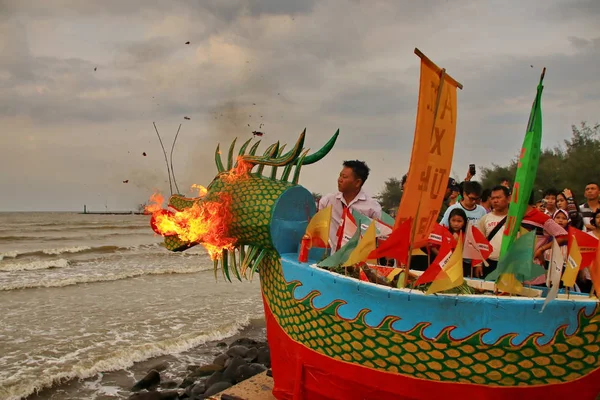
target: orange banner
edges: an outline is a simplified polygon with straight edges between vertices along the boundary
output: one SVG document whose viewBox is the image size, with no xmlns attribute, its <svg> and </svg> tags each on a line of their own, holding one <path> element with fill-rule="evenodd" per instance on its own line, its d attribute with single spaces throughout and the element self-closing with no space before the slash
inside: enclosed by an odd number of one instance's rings
<svg viewBox="0 0 600 400">
<path fill-rule="evenodd" d="M 462 86 L 426 57 L 416 50 L 415 52 L 421 57 L 421 69 L 420 86 L 416 126 L 409 170 L 397 216 L 394 228 L 410 217 L 416 222 L 413 242 L 413 247 L 422 245 L 427 242 L 428 236 L 433 229 L 438 217 L 448 183 L 452 162 L 455 139 L 457 112 L 457 97 L 456 88 Z"/>
</svg>

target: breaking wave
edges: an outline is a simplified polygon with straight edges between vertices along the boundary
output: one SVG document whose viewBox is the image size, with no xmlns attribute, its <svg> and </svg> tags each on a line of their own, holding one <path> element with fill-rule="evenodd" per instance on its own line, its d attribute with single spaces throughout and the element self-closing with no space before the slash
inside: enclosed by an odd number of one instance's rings
<svg viewBox="0 0 600 400">
<path fill-rule="evenodd" d="M 64 259 L 59 259 L 55 260 L 38 260 L 26 263 L 4 265 L 0 265 L 0 271 L 4 272 L 21 271 L 26 271 L 46 269 L 55 268 L 62 268 L 66 267 L 70 264 L 68 260 Z"/>
<path fill-rule="evenodd" d="M 241 320 L 220 326 L 208 332 L 192 333 L 156 342 L 133 345 L 127 348 L 105 353 L 100 357 L 89 359 L 82 358 L 77 354 L 68 354 L 56 360 L 58 367 L 48 369 L 60 369 L 60 363 L 75 358 L 80 360 L 65 371 L 53 371 L 48 375 L 36 377 L 35 380 L 25 380 L 21 377 L 14 377 L 6 380 L 0 388 L 0 398 L 10 400 L 17 400 L 28 396 L 42 389 L 51 387 L 65 382 L 72 379 L 83 379 L 91 377 L 100 372 L 109 371 L 114 371 L 131 367 L 134 363 L 168 354 L 175 354 L 183 352 L 211 341 L 221 340 L 239 333 L 243 329 L 253 323 L 251 318 L 247 316 Z"/>
<path fill-rule="evenodd" d="M 45 249 L 25 252 L 11 251 L 3 253 L 0 253 L 0 261 L 6 258 L 13 258 L 17 259 L 36 256 L 41 258 L 71 253 L 71 254 L 78 253 L 98 253 L 103 254 L 112 253 L 120 251 L 145 250 L 165 246 L 161 243 L 156 243 L 152 244 L 148 244 L 124 247 L 108 245 L 104 246 L 91 247 L 89 246 L 80 246 L 57 248 Z"/>
<path fill-rule="evenodd" d="M 200 272 L 213 269 L 213 266 L 195 266 L 193 267 L 171 267 L 149 270 L 137 269 L 133 271 L 121 272 L 113 274 L 97 275 L 80 275 L 61 277 L 55 277 L 48 279 L 43 279 L 34 282 L 30 281 L 26 282 L 12 282 L 0 284 L 0 291 L 5 291 L 23 289 L 61 287 L 85 283 L 106 282 L 133 278 L 145 275 L 183 274 L 188 274 Z"/>
</svg>

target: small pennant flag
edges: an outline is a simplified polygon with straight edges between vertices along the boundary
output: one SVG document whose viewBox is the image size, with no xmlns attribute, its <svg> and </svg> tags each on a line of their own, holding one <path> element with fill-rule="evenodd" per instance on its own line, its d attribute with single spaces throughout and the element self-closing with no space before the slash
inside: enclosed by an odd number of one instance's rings
<svg viewBox="0 0 600 400">
<path fill-rule="evenodd" d="M 438 254 L 432 263 L 418 279 L 415 283 L 415 287 L 416 286 L 434 281 L 439 273 L 440 273 L 449 260 L 452 254 L 452 248 L 451 244 L 447 242 L 443 242 Z"/>
<path fill-rule="evenodd" d="M 369 227 L 352 252 L 349 257 L 343 265 L 346 266 L 351 266 L 363 262 L 369 258 L 369 254 L 376 248 L 376 228 L 373 222 Z"/>
<path fill-rule="evenodd" d="M 571 247 L 571 243 L 573 239 L 576 239 L 578 244 L 582 259 L 581 261 L 580 268 L 586 268 L 592 265 L 594 261 L 596 255 L 596 251 L 599 242 L 598 239 L 582 231 L 572 227 L 569 227 L 568 231 L 569 235 L 569 242 L 568 246 Z"/>
<path fill-rule="evenodd" d="M 407 263 L 409 248 L 410 235 L 412 227 L 412 220 L 410 217 L 409 219 L 400 224 L 390 235 L 385 242 L 380 243 L 380 246 L 369 254 L 368 259 L 378 259 L 383 257 L 397 259 L 401 264 L 406 265 Z"/>
<path fill-rule="evenodd" d="M 536 236 L 533 230 L 518 238 L 510 248 L 508 252 L 500 257 L 497 269 L 493 271 L 485 277 L 485 280 L 495 280 L 499 290 L 509 293 L 516 294 L 521 294 L 523 287 L 521 282 L 529 280 L 539 276 L 545 273 L 544 268 L 539 265 L 533 263 L 534 246 Z"/>
<path fill-rule="evenodd" d="M 344 245 L 337 251 L 328 257 L 324 260 L 316 264 L 321 267 L 336 267 L 340 266 L 344 264 L 356 247 L 359 241 L 360 237 L 360 233 L 357 229 L 354 236 Z"/>
<path fill-rule="evenodd" d="M 463 255 L 463 258 L 472 260 L 472 265 L 480 264 L 479 262 L 483 261 L 484 265 L 488 267 L 487 259 L 493 250 L 492 246 L 480 230 L 475 227 L 469 222 L 467 226 Z"/>
<path fill-rule="evenodd" d="M 568 254 L 566 262 L 566 267 L 562 279 L 563 283 L 565 287 L 574 287 L 577 277 L 582 261 L 582 256 L 579 247 L 578 243 L 577 238 L 570 234 L 568 250 Z"/>
<path fill-rule="evenodd" d="M 463 273 L 462 238 L 459 238 L 457 246 L 454 252 L 440 273 L 436 277 L 427 291 L 426 294 L 436 293 L 441 291 L 448 290 L 461 285 L 464 283 Z"/>
<path fill-rule="evenodd" d="M 600 296 L 600 242 L 599 240 L 598 248 L 596 252 L 596 255 L 595 259 L 590 268 L 590 272 L 594 289 L 596 293 L 596 296 Z"/>
<path fill-rule="evenodd" d="M 548 273 L 548 282 L 551 286 L 551 288 L 547 295 L 541 310 L 542 313 L 548 303 L 556 298 L 558 293 L 562 271 L 563 271 L 564 259 L 561 248 L 560 247 L 555 239 L 553 239 L 552 247 L 552 251 Z"/>
<path fill-rule="evenodd" d="M 441 246 L 444 240 L 451 244 L 451 248 L 454 249 L 456 246 L 456 241 L 453 236 L 446 227 L 436 223 L 433 230 L 430 234 L 428 239 L 428 243 L 434 245 Z"/>
<path fill-rule="evenodd" d="M 317 212 L 309 222 L 305 232 L 311 237 L 312 247 L 328 247 L 328 243 L 332 213 L 332 207 L 331 205 Z"/>
</svg>

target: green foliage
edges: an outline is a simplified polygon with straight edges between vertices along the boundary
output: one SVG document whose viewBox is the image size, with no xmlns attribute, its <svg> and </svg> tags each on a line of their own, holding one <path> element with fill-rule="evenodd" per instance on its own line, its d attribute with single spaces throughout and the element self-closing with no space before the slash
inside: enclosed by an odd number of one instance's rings
<svg viewBox="0 0 600 400">
<path fill-rule="evenodd" d="M 396 211 L 399 205 L 402 196 L 401 181 L 395 178 L 390 178 L 385 181 L 384 185 L 384 189 L 377 195 L 373 197 L 378 200 L 381 205 L 383 210 L 388 213 L 392 213 Z"/>
<path fill-rule="evenodd" d="M 544 189 L 553 188 L 560 190 L 568 188 L 574 192 L 579 202 L 583 201 L 583 191 L 587 182 L 600 180 L 600 124 L 589 126 L 585 121 L 578 126 L 573 125 L 571 138 L 565 141 L 564 146 L 544 150 L 541 155 L 534 190 L 537 194 L 536 198 L 541 198 L 541 193 Z M 490 188 L 500 183 L 500 178 L 507 177 L 513 183 L 516 172 L 518 157 L 514 158 L 507 166 L 494 165 L 490 168 L 482 168 L 482 183 L 485 188 Z"/>
<path fill-rule="evenodd" d="M 318 203 L 322 197 L 322 194 L 317 192 L 311 192 L 312 195 L 314 200 Z"/>
</svg>

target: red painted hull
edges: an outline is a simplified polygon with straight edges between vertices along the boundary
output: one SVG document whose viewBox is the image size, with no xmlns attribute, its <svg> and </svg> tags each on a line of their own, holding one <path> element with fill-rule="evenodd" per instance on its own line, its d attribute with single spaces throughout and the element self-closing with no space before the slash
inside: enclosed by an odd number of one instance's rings
<svg viewBox="0 0 600 400">
<path fill-rule="evenodd" d="M 580 379 L 560 384 L 537 386 L 504 387 L 434 381 L 415 378 L 399 374 L 385 372 L 330 358 L 292 340 L 280 327 L 266 303 L 264 303 L 274 382 L 273 395 L 280 400 L 305 400 L 338 399 L 342 400 L 391 399 L 422 399 L 445 398 L 533 400 L 538 399 L 595 399 L 600 393 L 600 368 Z"/>
</svg>

